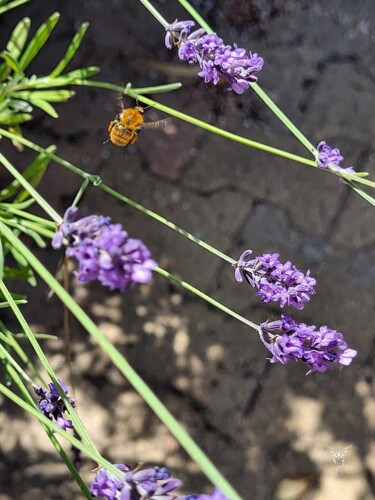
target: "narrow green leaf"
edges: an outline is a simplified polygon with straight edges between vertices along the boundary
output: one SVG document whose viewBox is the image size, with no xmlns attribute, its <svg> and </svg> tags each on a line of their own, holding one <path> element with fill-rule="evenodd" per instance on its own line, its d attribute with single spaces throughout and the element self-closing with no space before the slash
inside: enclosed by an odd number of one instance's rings
<svg viewBox="0 0 375 500">
<path fill-rule="evenodd" d="M 50 102 L 62 102 L 67 100 L 75 94 L 75 92 L 70 90 L 60 90 L 54 89 L 56 90 L 44 90 L 22 91 L 13 92 L 12 97 L 18 99 L 22 99 L 27 101 L 31 101 L 33 99 L 41 99 Z"/>
<path fill-rule="evenodd" d="M 12 296 L 13 300 L 17 302 L 24 301 L 24 303 L 27 303 L 27 297 L 23 294 L 16 293 L 14 292 L 10 292 L 11 296 Z M 4 303 L 5 302 L 5 298 L 2 292 L 0 290 L 0 301 L 1 299 Z"/>
<path fill-rule="evenodd" d="M 31 114 L 25 113 L 18 113 L 16 114 L 8 112 L 4 112 L 0 114 L 0 124 L 3 125 L 7 125 L 9 126 L 18 124 L 23 123 L 32 119 L 33 118 Z"/>
<path fill-rule="evenodd" d="M 14 29 L 6 46 L 6 49 L 13 58 L 17 60 L 19 57 L 23 49 L 27 39 L 29 32 L 31 22 L 29 17 L 25 17 L 18 23 Z"/>
<path fill-rule="evenodd" d="M 7 308 L 11 307 L 9 306 L 11 305 L 7 302 L 0 302 L 0 309 Z M 27 303 L 27 300 L 15 300 L 15 303 L 18 305 L 22 305 Z"/>
<path fill-rule="evenodd" d="M 61 78 L 65 78 L 67 79 L 69 83 L 75 83 L 81 79 L 85 79 L 99 72 L 100 68 L 96 66 L 90 66 L 90 67 L 74 70 L 58 77 L 57 79 Z"/>
<path fill-rule="evenodd" d="M 75 54 L 78 49 L 87 30 L 89 26 L 89 22 L 84 22 L 74 36 L 64 56 L 55 68 L 50 74 L 50 78 L 53 78 L 59 76 L 69 63 Z"/>
<path fill-rule="evenodd" d="M 30 102 L 35 106 L 38 107 L 53 118 L 57 118 L 58 116 L 57 112 L 56 111 L 51 104 L 50 105 L 47 101 L 41 100 L 43 99 L 30 98 Z"/>
<path fill-rule="evenodd" d="M 27 260 L 25 258 L 14 246 L 11 246 L 10 245 L 9 250 L 12 255 L 14 259 L 19 265 L 21 267 L 26 268 L 28 264 Z"/>
<path fill-rule="evenodd" d="M 20 59 L 20 65 L 23 70 L 27 67 L 47 41 L 50 35 L 59 19 L 60 15 L 59 13 L 55 12 L 41 25 L 34 36 L 29 43 Z"/>
<path fill-rule="evenodd" d="M 33 332 L 33 334 L 36 339 L 45 340 L 55 340 L 59 339 L 59 337 L 55 335 L 41 333 L 37 333 Z M 23 339 L 27 339 L 27 336 L 23 333 L 15 333 L 14 332 L 13 337 Z"/>
<path fill-rule="evenodd" d="M 2 241 L 0 237 L 0 280 L 3 280 L 4 272 L 4 255 Z"/>
<path fill-rule="evenodd" d="M 55 78 L 45 77 L 31 79 L 26 82 L 17 86 L 19 90 L 37 88 L 41 89 L 46 88 L 56 87 L 69 85 L 74 84 L 81 85 L 81 81 L 99 72 L 100 68 L 96 66 L 90 66 L 90 67 L 74 70 L 64 75 L 59 76 Z"/>
<path fill-rule="evenodd" d="M 24 101 L 19 99 L 14 99 L 12 98 L 9 105 L 9 108 L 19 112 L 30 113 L 34 110 L 33 109 L 29 102 Z"/>
<path fill-rule="evenodd" d="M 19 202 L 15 203 L 16 202 L 8 203 L 4 202 L 0 203 L 0 209 L 4 209 L 7 212 L 13 212 L 24 210 L 30 207 L 35 201 L 36 200 L 30 199 L 28 200 L 23 202 Z M 7 190 L 9 188 L 5 188 L 5 190 L 1 191 L 2 194 L 2 192 Z M 13 186 L 14 180 L 11 185 Z M 27 169 L 23 172 L 25 173 Z M 31 166 L 27 167 L 28 168 Z"/>
<path fill-rule="evenodd" d="M 5 110 L 9 107 L 10 101 L 10 99 L 9 98 L 5 98 L 1 103 L 0 101 L 0 114 L 4 112 L 4 110 Z"/>
<path fill-rule="evenodd" d="M 10 127 L 9 126 L 9 131 L 13 133 L 17 136 L 22 138 L 23 136 L 21 127 L 18 125 L 14 125 Z M 23 145 L 18 141 L 18 139 L 13 138 L 12 141 L 13 146 L 20 152 L 22 152 L 24 148 L 23 149 Z"/>
<path fill-rule="evenodd" d="M 37 187 L 40 182 L 51 159 L 43 153 L 40 153 L 28 166 L 22 173 L 22 177 L 30 182 L 33 187 Z M 17 193 L 21 186 L 20 182 L 16 179 L 0 192 L 0 201 L 5 200 Z M 23 201 L 27 198 L 29 198 L 29 194 L 27 190 L 23 190 L 12 205 L 15 208 L 22 210 L 29 207 L 34 201 L 34 200 Z M 54 146 L 50 146 L 45 150 L 52 153 L 57 149 Z"/>
<path fill-rule="evenodd" d="M 176 83 L 173 83 L 162 85 L 153 86 L 149 87 L 135 88 L 132 90 L 138 94 L 149 94 L 169 92 L 180 89 L 182 87 L 182 83 L 178 82 L 174 82 Z"/>
<path fill-rule="evenodd" d="M 16 74 L 22 77 L 23 77 L 24 74 L 19 62 L 9 53 L 7 51 L 3 51 L 0 53 L 0 57 L 5 60 L 7 66 L 13 70 Z"/>
<path fill-rule="evenodd" d="M 31 0 L 15 0 L 11 2 L 2 7 L 0 7 L 0 15 L 6 12 L 7 11 L 17 7 L 30 1 Z"/>
<path fill-rule="evenodd" d="M 28 279 L 32 276 L 34 276 L 31 269 L 29 268 L 19 268 L 19 269 L 7 266 L 4 266 L 4 279 Z"/>
<path fill-rule="evenodd" d="M 0 85 L 0 103 L 4 101 L 5 101 L 7 93 L 7 85 L 4 83 Z M 0 79 L 1 81 L 1 77 Z"/>
</svg>

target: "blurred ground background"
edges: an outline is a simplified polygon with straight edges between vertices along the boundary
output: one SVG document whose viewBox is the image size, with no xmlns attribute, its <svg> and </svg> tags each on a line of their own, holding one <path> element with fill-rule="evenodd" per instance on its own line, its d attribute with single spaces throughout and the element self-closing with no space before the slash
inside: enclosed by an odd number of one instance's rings
<svg viewBox="0 0 375 500">
<path fill-rule="evenodd" d="M 61 118 L 54 120 L 41 113 L 23 129 L 26 136 L 45 146 L 56 143 L 59 155 L 100 176 L 107 183 L 237 259 L 243 249 L 252 248 L 256 254 L 276 251 L 318 279 L 317 294 L 303 312 L 292 314 L 300 321 L 337 328 L 358 353 L 352 365 L 344 370 L 306 376 L 307 367 L 298 364 L 288 366 L 268 365 L 266 352 L 254 332 L 157 275 L 150 287 L 139 287 L 120 295 L 95 285 L 84 286 L 71 281 L 72 294 L 246 499 L 375 499 L 374 288 L 374 212 L 372 207 L 329 174 L 230 142 L 174 119 L 169 135 L 159 131 L 145 131 L 125 156 L 114 146 L 105 144 L 108 123 L 118 111 L 118 95 L 105 90 L 79 88 L 70 102 L 57 108 Z M 321 140 L 341 148 L 346 164 L 374 174 L 375 93 L 374 32 L 375 13 L 373 1 L 209 0 L 194 3 L 226 43 L 236 43 L 262 55 L 266 63 L 258 81 L 315 145 Z M 85 40 L 71 67 L 98 65 L 103 69 L 96 79 L 141 87 L 182 80 L 184 87 L 176 93 L 155 96 L 159 101 L 238 134 L 302 155 L 309 155 L 250 90 L 241 97 L 226 92 L 225 86 L 204 86 L 191 68 L 165 49 L 163 29 L 136 0 L 64 2 L 36 0 L 0 18 L 1 47 L 20 17 L 31 16 L 33 31 L 53 10 L 61 11 L 61 21 L 31 70 L 42 74 L 54 67 L 82 20 L 91 24 Z M 112 462 L 164 464 L 185 482 L 186 492 L 209 491 L 210 485 L 178 444 L 83 330 L 71 320 L 73 371 L 78 411 L 101 452 Z M 234 282 L 232 267 L 149 218 L 91 188 L 81 204 L 83 213 L 103 213 L 122 223 L 132 236 L 142 238 L 162 266 L 175 273 L 257 323 L 280 315 L 277 307 L 259 303 L 250 289 Z M 38 424 L 11 403 L 1 398 L 0 429 L 0 499 L 80 499 L 79 492 Z M 56 334 L 62 339 L 43 344 L 62 381 L 69 379 L 63 353 L 62 307 L 55 298 L 48 302 L 43 284 L 27 291 L 30 303 L 22 309 L 34 330 Z M 58 211 L 63 212 L 79 187 L 79 179 L 59 166 L 52 164 L 40 189 Z M 188 18 L 176 1 L 153 2 L 168 20 Z M 16 153 L 4 139 L 0 148 L 21 169 L 33 158 L 31 152 Z M 60 258 L 50 250 L 33 249 L 53 272 Z M 338 473 L 331 451 L 347 453 L 344 467 Z M 82 474 L 89 483 L 93 462 L 83 462 Z M 1 319 L 17 329 L 9 313 L 1 309 Z M 151 108 L 145 117 L 149 120 L 165 117 Z"/>
</svg>

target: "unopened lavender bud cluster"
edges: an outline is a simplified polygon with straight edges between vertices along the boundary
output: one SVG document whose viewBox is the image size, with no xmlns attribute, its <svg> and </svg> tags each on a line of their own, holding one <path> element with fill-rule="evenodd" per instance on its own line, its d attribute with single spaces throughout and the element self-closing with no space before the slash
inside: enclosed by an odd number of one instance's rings
<svg viewBox="0 0 375 500">
<path fill-rule="evenodd" d="M 279 262 L 279 253 L 267 254 L 253 258 L 251 257 L 252 251 L 247 249 L 240 257 L 235 266 L 235 278 L 239 283 L 244 280 L 252 286 L 258 289 L 256 293 L 265 303 L 274 302 L 279 302 L 281 307 L 287 305 L 299 310 L 303 309 L 305 303 L 309 301 L 311 295 L 315 294 L 315 290 L 316 280 L 310 276 L 310 271 L 304 274 L 300 271 L 289 261 L 285 263 Z"/>
<path fill-rule="evenodd" d="M 115 464 L 116 468 L 123 474 L 116 476 L 104 468 L 100 468 L 90 486 L 90 491 L 93 497 L 99 497 L 108 500 L 165 500 L 169 499 L 182 500 L 228 500 L 219 490 L 215 489 L 212 495 L 191 495 L 181 496 L 177 495 L 175 491 L 182 486 L 182 482 L 172 477 L 169 471 L 166 467 L 157 467 L 141 470 L 143 469 L 139 466 L 132 470 L 128 465 L 120 464 Z"/>
<path fill-rule="evenodd" d="M 249 84 L 257 80 L 257 73 L 262 69 L 264 62 L 262 58 L 255 53 L 248 52 L 244 49 L 239 47 L 235 44 L 232 46 L 224 44 L 223 40 L 214 33 L 208 34 L 202 29 L 191 31 L 195 23 L 192 21 L 176 21 L 166 26 L 166 34 L 165 41 L 166 47 L 170 49 L 174 46 L 178 46 L 178 54 L 180 59 L 191 64 L 199 64 L 200 68 L 198 75 L 204 79 L 205 83 L 211 83 L 217 84 L 221 76 L 225 78 L 229 85 L 228 89 L 233 91 L 238 94 L 242 94 L 249 88 Z"/>
<path fill-rule="evenodd" d="M 35 388 L 35 392 L 40 399 L 39 402 L 39 408 L 44 415 L 51 420 L 55 420 L 57 425 L 64 430 L 69 428 L 73 428 L 72 421 L 65 418 L 63 414 L 66 410 L 65 404 L 60 395 L 54 383 L 50 383 L 48 392 L 41 388 Z M 61 387 L 65 394 L 67 394 L 69 387 L 63 384 L 59 381 Z M 74 398 L 68 397 L 68 399 L 72 406 L 75 407 L 75 402 Z"/>
<path fill-rule="evenodd" d="M 78 269 L 75 273 L 79 281 L 87 282 L 97 280 L 105 286 L 123 291 L 128 287 L 138 283 L 150 283 L 152 276 L 152 271 L 157 267 L 157 263 L 152 259 L 149 250 L 140 240 L 129 238 L 127 233 L 120 224 L 110 224 L 110 217 L 93 215 L 77 220 L 77 207 L 69 207 L 65 213 L 63 222 L 60 226 L 52 241 L 53 248 L 58 249 L 65 243 L 67 244 L 66 255 L 70 258 L 75 258 L 78 263 Z"/>
<path fill-rule="evenodd" d="M 324 372 L 331 368 L 334 363 L 338 363 L 342 366 L 348 366 L 356 355 L 357 351 L 348 348 L 342 334 L 325 326 L 318 328 L 313 325 L 307 325 L 303 323 L 297 324 L 290 316 L 282 315 L 280 320 L 260 324 L 260 337 L 264 344 L 272 355 L 269 362 L 274 363 L 278 362 L 285 364 L 298 360 L 301 360 L 308 364 L 310 368 L 308 374 L 312 372 Z"/>
<path fill-rule="evenodd" d="M 343 159 L 340 152 L 339 148 L 332 148 L 323 141 L 318 144 L 317 149 L 318 152 L 317 159 L 318 166 L 322 168 L 327 168 L 329 167 L 334 170 L 349 173 L 355 173 L 355 169 L 352 167 L 341 167 L 340 164 Z"/>
</svg>

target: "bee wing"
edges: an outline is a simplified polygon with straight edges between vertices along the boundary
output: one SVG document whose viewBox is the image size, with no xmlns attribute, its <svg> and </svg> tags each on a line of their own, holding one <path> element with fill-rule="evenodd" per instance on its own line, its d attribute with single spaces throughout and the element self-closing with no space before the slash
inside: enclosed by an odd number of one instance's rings
<svg viewBox="0 0 375 500">
<path fill-rule="evenodd" d="M 171 123 L 172 118 L 168 118 L 164 119 L 151 122 L 144 122 L 142 126 L 142 128 L 149 129 L 165 129 L 166 126 L 170 123 Z"/>
</svg>

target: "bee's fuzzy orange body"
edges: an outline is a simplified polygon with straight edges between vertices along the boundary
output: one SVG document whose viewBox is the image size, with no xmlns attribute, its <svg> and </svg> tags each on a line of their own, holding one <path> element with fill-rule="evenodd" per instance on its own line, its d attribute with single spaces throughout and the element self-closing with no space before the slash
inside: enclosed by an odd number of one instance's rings
<svg viewBox="0 0 375 500">
<path fill-rule="evenodd" d="M 108 128 L 109 138 L 112 143 L 118 146 L 127 148 L 127 146 L 135 143 L 144 122 L 143 118 L 144 108 L 137 106 L 136 107 L 123 109 L 123 111 L 117 116 L 115 120 L 111 121 Z"/>
</svg>

